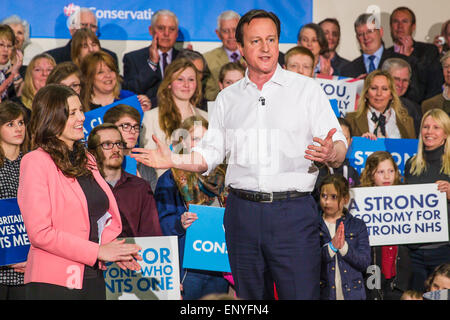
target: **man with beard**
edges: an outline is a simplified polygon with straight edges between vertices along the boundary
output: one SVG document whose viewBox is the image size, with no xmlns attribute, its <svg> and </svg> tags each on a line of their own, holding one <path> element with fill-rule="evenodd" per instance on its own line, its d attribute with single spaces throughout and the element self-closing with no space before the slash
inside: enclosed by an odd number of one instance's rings
<svg viewBox="0 0 450 320">
<path fill-rule="evenodd" d="M 118 237 L 133 237 L 156 236 L 162 236 L 156 205 L 151 188 L 148 182 L 143 179 L 128 173 L 122 169 L 122 164 L 126 145 L 119 130 L 114 124 L 105 123 L 94 128 L 91 132 L 88 139 L 88 149 L 96 158 L 99 171 L 110 186 L 118 204 L 122 222 L 122 232 Z"/>
</svg>

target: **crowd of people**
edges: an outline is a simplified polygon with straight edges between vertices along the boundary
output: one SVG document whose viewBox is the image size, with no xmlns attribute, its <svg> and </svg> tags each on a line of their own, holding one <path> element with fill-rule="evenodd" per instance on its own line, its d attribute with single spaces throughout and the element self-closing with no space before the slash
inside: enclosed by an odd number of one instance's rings
<svg viewBox="0 0 450 320">
<path fill-rule="evenodd" d="M 390 31 L 394 46 L 385 49 L 381 24 L 366 12 L 355 18 L 354 31 L 362 54 L 351 62 L 336 53 L 341 35 L 339 21 L 332 17 L 299 27 L 297 44 L 285 53 L 279 52 L 280 21 L 273 13 L 254 9 L 242 16 L 231 10 L 218 15 L 216 33 L 223 45 L 203 54 L 192 49 L 175 49 L 179 28 L 178 17 L 168 9 L 154 12 L 149 29 L 152 40 L 150 46 L 123 55 L 123 75 L 119 70 L 117 55 L 100 44 L 97 19 L 91 10 L 82 8 L 69 17 L 68 25 L 72 39 L 64 46 L 37 54 L 24 66 L 24 51 L 30 42 L 28 23 L 16 15 L 3 20 L 0 25 L 0 199 L 17 198 L 31 245 L 26 262 L 0 267 L 0 299 L 106 299 L 103 271 L 107 262 L 115 262 L 123 269 L 139 270 L 139 245 L 124 243 L 123 237 L 178 236 L 181 287 L 183 299 L 199 299 L 210 294 L 231 294 L 243 299 L 274 299 L 377 300 L 420 299 L 426 291 L 450 289 L 450 242 L 370 246 L 367 225 L 347 211 L 351 188 L 413 184 L 436 183 L 438 190 L 446 194 L 449 219 L 450 202 L 450 20 L 445 22 L 433 45 L 412 39 L 417 19 L 411 8 L 399 7 L 390 14 Z M 231 273 L 182 268 L 186 231 L 199 217 L 188 209 L 190 204 L 226 207 L 224 223 Z M 392 154 L 380 150 L 370 155 L 360 176 L 344 157 L 355 135 L 372 140 L 379 138 L 418 139 L 417 154 L 408 160 L 402 177 Z M 356 110 L 337 120 L 315 77 L 336 76 L 365 79 Z M 104 114 L 103 123 L 93 128 L 86 140 L 83 132 L 84 112 L 118 103 Z M 366 286 L 369 265 L 380 269 L 380 285 L 370 289 Z M 257 130 L 257 140 L 233 136 L 228 130 Z M 281 129 L 278 144 L 258 131 L 262 129 Z M 119 102 L 136 94 L 144 116 L 136 108 Z M 125 171 L 123 164 L 133 158 L 138 162 L 132 173 Z M 283 148 L 274 158 L 270 151 L 277 147 Z"/>
</svg>

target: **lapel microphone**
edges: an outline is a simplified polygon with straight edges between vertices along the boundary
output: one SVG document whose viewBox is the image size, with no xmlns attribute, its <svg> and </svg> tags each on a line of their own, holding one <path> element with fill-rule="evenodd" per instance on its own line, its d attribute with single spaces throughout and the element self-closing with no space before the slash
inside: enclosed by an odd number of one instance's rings
<svg viewBox="0 0 450 320">
<path fill-rule="evenodd" d="M 258 101 L 260 102 L 262 106 L 265 106 L 265 98 L 264 97 L 260 97 Z"/>
</svg>

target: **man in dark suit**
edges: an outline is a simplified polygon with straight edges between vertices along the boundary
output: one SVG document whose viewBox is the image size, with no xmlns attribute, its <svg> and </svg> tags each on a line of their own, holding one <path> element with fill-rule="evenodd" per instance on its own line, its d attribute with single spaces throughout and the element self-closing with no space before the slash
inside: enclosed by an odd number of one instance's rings
<svg viewBox="0 0 450 320">
<path fill-rule="evenodd" d="M 393 57 L 403 57 L 399 54 L 395 53 L 389 53 L 385 50 L 382 38 L 384 30 L 377 21 L 372 20 L 373 16 L 370 14 L 365 13 L 360 15 L 355 21 L 354 26 L 357 39 L 359 43 L 362 55 L 349 63 L 342 68 L 341 75 L 343 76 L 355 78 L 362 77 L 377 69 L 381 68 L 382 63 L 387 59 Z"/>
<path fill-rule="evenodd" d="M 176 58 L 178 51 L 174 47 L 178 34 L 178 19 L 174 13 L 168 10 L 158 10 L 152 17 L 149 32 L 153 39 L 150 46 L 130 52 L 124 55 L 123 61 L 124 71 L 124 75 L 123 88 L 134 92 L 137 94 L 145 94 L 151 99 L 152 107 L 156 107 L 157 103 L 156 97 L 158 88 L 163 78 L 165 68 Z"/>
<path fill-rule="evenodd" d="M 406 7 L 398 7 L 391 14 L 390 19 L 391 35 L 394 45 L 386 50 L 390 53 L 395 52 L 406 56 L 413 68 L 418 72 L 419 98 L 418 103 L 441 92 L 444 81 L 442 74 L 442 68 L 439 59 L 439 50 L 432 44 L 416 41 L 411 37 L 416 27 L 416 18 L 414 12 L 410 9 Z"/>
<path fill-rule="evenodd" d="M 78 29 L 83 28 L 89 28 L 95 33 L 97 33 L 98 27 L 97 19 L 95 15 L 90 9 L 86 8 L 80 8 L 80 10 L 75 11 L 68 19 L 69 31 L 72 37 Z M 71 49 L 72 39 L 64 46 L 55 48 L 46 52 L 54 58 L 57 64 L 61 62 L 71 61 Z M 117 66 L 118 66 L 118 62 L 117 55 L 113 52 L 107 49 L 102 47 L 101 49 L 106 52 L 112 56 Z"/>
<path fill-rule="evenodd" d="M 347 59 L 340 57 L 336 51 L 338 45 L 339 45 L 341 33 L 340 30 L 340 25 L 337 19 L 333 18 L 327 18 L 318 23 L 322 29 L 328 41 L 329 53 L 331 60 L 331 65 L 333 69 L 333 75 L 341 75 L 341 70 L 344 66 L 350 62 Z"/>
</svg>

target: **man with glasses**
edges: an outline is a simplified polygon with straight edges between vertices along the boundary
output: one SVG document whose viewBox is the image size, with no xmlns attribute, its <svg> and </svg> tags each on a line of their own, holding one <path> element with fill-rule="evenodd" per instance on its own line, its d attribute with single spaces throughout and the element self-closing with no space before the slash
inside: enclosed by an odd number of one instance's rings
<svg viewBox="0 0 450 320">
<path fill-rule="evenodd" d="M 88 149 L 96 158 L 99 171 L 110 186 L 118 204 L 122 222 L 122 232 L 118 237 L 133 237 L 156 236 L 162 236 L 156 205 L 150 185 L 143 179 L 128 173 L 122 169 L 122 164 L 124 157 L 124 151 L 127 145 L 123 140 L 118 127 L 110 123 L 104 123 L 94 128 L 91 132 L 88 139 Z"/>
<path fill-rule="evenodd" d="M 392 57 L 405 58 L 405 57 L 394 52 L 389 53 L 385 50 L 383 41 L 382 39 L 384 31 L 380 24 L 373 15 L 365 13 L 360 15 L 355 21 L 354 26 L 357 39 L 361 49 L 362 55 L 357 58 L 346 65 L 341 70 L 341 75 L 346 77 L 357 78 L 363 78 L 368 74 L 375 70 L 380 68 L 385 60 Z"/>
<path fill-rule="evenodd" d="M 134 108 L 128 105 L 120 104 L 113 107 L 106 112 L 103 117 L 103 123 L 111 123 L 117 126 L 126 144 L 126 149 L 122 149 L 125 156 L 130 155 L 131 149 L 137 145 L 141 127 L 141 117 L 139 112 Z M 136 175 L 142 178 L 148 182 L 153 190 L 155 190 L 157 181 L 157 175 L 155 169 L 147 166 L 141 163 L 137 163 L 136 169 L 137 169 Z"/>
<path fill-rule="evenodd" d="M 67 25 L 72 38 L 76 31 L 82 28 L 90 28 L 96 35 L 98 30 L 98 23 L 95 15 L 90 9 L 86 8 L 81 8 L 75 11 L 68 19 Z M 55 48 L 47 51 L 55 60 L 57 64 L 61 62 L 71 61 L 71 49 L 72 39 L 64 46 Z M 106 52 L 112 56 L 115 62 L 116 66 L 118 66 L 118 62 L 117 55 L 113 52 L 103 47 L 102 46 L 102 50 Z"/>
<path fill-rule="evenodd" d="M 159 85 L 163 78 L 165 69 L 177 56 L 178 50 L 174 48 L 178 35 L 179 22 L 177 17 L 173 12 L 164 9 L 154 13 L 151 20 L 151 24 L 149 28 L 149 34 L 153 37 L 151 45 L 125 54 L 123 58 L 124 74 L 123 88 L 134 92 L 137 94 L 146 94 L 150 99 L 153 108 L 157 105 L 157 100 L 156 96 Z"/>
</svg>

